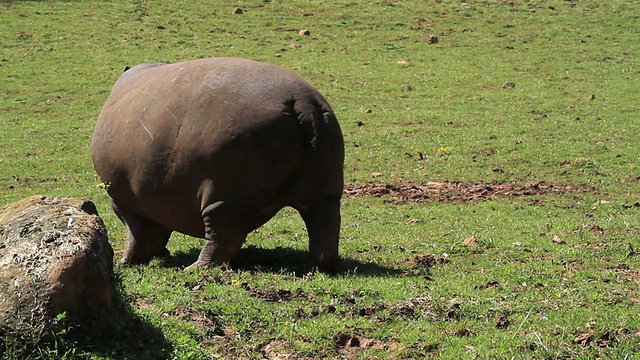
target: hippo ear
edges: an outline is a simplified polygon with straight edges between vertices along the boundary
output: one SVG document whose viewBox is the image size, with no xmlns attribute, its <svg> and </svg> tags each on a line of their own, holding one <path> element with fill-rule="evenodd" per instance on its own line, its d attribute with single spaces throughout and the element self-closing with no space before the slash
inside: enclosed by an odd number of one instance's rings
<svg viewBox="0 0 640 360">
<path fill-rule="evenodd" d="M 125 66 L 123 73 L 127 71 L 132 67 L 129 66 Z"/>
</svg>

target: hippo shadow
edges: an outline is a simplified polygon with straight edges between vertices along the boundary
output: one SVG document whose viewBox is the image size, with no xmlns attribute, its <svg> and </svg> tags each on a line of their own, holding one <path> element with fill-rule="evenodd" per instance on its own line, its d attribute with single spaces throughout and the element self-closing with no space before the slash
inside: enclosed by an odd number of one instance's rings
<svg viewBox="0 0 640 360">
<path fill-rule="evenodd" d="M 65 340 L 78 350 L 111 359 L 122 360 L 126 359 L 159 360 L 172 359 L 173 346 L 165 337 L 161 329 L 155 326 L 148 320 L 136 314 L 126 300 L 129 298 L 117 279 L 117 288 L 113 310 L 102 310 L 96 313 L 90 318 L 69 325 L 69 329 Z"/>
<path fill-rule="evenodd" d="M 254 245 L 247 245 L 241 249 L 231 262 L 231 268 L 248 271 L 252 271 L 276 273 L 298 273 L 308 259 L 308 251 L 294 249 L 283 247 L 278 247 L 271 249 L 260 248 Z M 348 275 L 367 277 L 394 276 L 403 274 L 403 270 L 383 266 L 373 263 L 367 263 L 354 259 L 348 257 L 342 256 L 338 270 L 334 276 Z M 197 259 L 200 249 L 195 248 L 186 252 L 178 251 L 163 260 L 162 266 L 167 267 L 185 267 L 190 265 Z"/>
</svg>

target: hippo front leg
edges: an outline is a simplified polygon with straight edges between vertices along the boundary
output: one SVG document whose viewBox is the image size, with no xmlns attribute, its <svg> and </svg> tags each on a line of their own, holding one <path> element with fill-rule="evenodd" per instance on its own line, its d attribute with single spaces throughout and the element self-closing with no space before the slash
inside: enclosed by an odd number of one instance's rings
<svg viewBox="0 0 640 360">
<path fill-rule="evenodd" d="M 338 270 L 339 260 L 338 248 L 339 244 L 339 236 L 341 220 L 340 209 L 340 196 L 336 197 L 329 197 L 313 205 L 298 209 L 306 225 L 309 238 L 309 259 L 303 270 L 305 273 L 312 272 L 316 267 L 324 272 L 334 273 Z"/>
<path fill-rule="evenodd" d="M 233 257 L 237 254 L 245 240 L 247 234 L 233 228 L 233 221 L 229 221 L 228 214 L 224 214 L 223 202 L 220 201 L 206 207 L 202 213 L 203 220 L 205 228 L 205 238 L 207 242 L 201 251 L 197 260 L 189 268 L 200 266 L 207 267 L 228 265 Z"/>
</svg>

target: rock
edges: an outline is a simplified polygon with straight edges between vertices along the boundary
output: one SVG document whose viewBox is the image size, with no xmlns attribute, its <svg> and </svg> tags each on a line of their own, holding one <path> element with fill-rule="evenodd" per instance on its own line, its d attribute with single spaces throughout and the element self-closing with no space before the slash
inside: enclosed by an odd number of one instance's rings
<svg viewBox="0 0 640 360">
<path fill-rule="evenodd" d="M 108 241 L 107 231 L 92 201 L 73 198 L 54 198 L 42 196 L 34 196 L 0 207 L 0 336 L 4 333 L 27 335 L 31 337 L 46 333 L 55 322 L 56 315 L 66 312 L 66 318 L 70 320 L 82 319 L 96 310 L 112 309 L 115 295 L 113 268 L 113 251 Z"/>
<path fill-rule="evenodd" d="M 243 9 L 238 7 L 234 7 L 231 12 L 231 14 L 235 14 L 233 15 L 239 14 L 243 14 L 244 12 L 244 10 Z"/>
<path fill-rule="evenodd" d="M 463 244 L 464 246 L 473 247 L 477 247 L 478 245 L 476 238 L 475 239 L 474 235 L 463 240 Z"/>
<path fill-rule="evenodd" d="M 565 242 L 560 236 L 556 235 L 554 235 L 552 239 L 552 242 L 558 244 L 564 244 Z"/>
<path fill-rule="evenodd" d="M 439 41 L 438 37 L 434 35 L 429 35 L 428 38 L 428 42 L 431 44 L 437 44 Z"/>
<path fill-rule="evenodd" d="M 301 29 L 298 34 L 304 36 L 308 36 L 310 35 L 310 31 L 306 29 Z"/>
</svg>

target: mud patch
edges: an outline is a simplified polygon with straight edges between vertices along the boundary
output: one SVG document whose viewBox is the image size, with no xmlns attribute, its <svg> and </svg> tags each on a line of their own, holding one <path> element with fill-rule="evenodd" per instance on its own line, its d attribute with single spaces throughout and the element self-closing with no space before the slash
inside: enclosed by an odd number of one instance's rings
<svg viewBox="0 0 640 360">
<path fill-rule="evenodd" d="M 342 359 L 353 359 L 362 357 L 362 354 L 368 349 L 384 350 L 393 357 L 404 347 L 401 344 L 393 341 L 384 341 L 351 334 L 339 333 L 334 336 L 334 344 L 338 353 Z"/>
<path fill-rule="evenodd" d="M 450 263 L 450 259 L 442 257 L 437 257 L 432 254 L 420 254 L 422 255 L 417 255 L 412 258 L 407 260 L 407 263 L 411 266 L 402 273 L 406 276 L 410 276 L 421 275 L 427 280 L 434 280 L 431 276 L 431 270 L 434 266 L 439 265 L 444 265 Z"/>
<path fill-rule="evenodd" d="M 446 264 L 450 263 L 450 259 L 441 257 L 437 257 L 432 254 L 423 254 L 421 255 L 417 255 L 407 261 L 413 266 L 420 267 L 427 267 L 429 268 L 439 264 Z"/>
<path fill-rule="evenodd" d="M 171 316 L 178 320 L 188 322 L 195 328 L 206 333 L 212 333 L 219 336 L 224 335 L 224 332 L 220 329 L 214 316 L 204 311 L 190 308 L 186 306 L 181 306 L 174 309 L 164 316 Z"/>
<path fill-rule="evenodd" d="M 308 359 L 291 353 L 286 342 L 281 340 L 272 340 L 266 344 L 259 347 L 259 350 L 265 359 L 274 360 L 295 360 Z"/>
<path fill-rule="evenodd" d="M 474 286 L 474 289 L 479 290 L 493 289 L 497 290 L 501 290 L 503 289 L 502 285 L 499 284 L 498 281 L 494 280 L 489 280 L 486 284 Z"/>
<path fill-rule="evenodd" d="M 368 196 L 385 198 L 385 202 L 396 204 L 405 203 L 433 201 L 462 202 L 486 201 L 496 199 L 550 194 L 559 195 L 595 192 L 594 187 L 582 188 L 566 185 L 552 184 L 544 181 L 540 182 L 525 184 L 495 183 L 466 183 L 454 181 L 417 183 L 406 181 L 392 184 L 374 182 L 362 184 L 346 184 L 344 191 L 345 197 L 357 197 Z"/>
<path fill-rule="evenodd" d="M 303 290 L 304 289 L 299 288 L 294 291 L 286 289 L 279 289 L 275 290 L 255 288 L 251 288 L 247 283 L 243 283 L 241 286 L 246 290 L 248 295 L 254 297 L 261 299 L 267 302 L 283 302 L 296 299 L 297 300 L 302 300 L 313 301 L 313 297 L 308 293 Z"/>
</svg>

